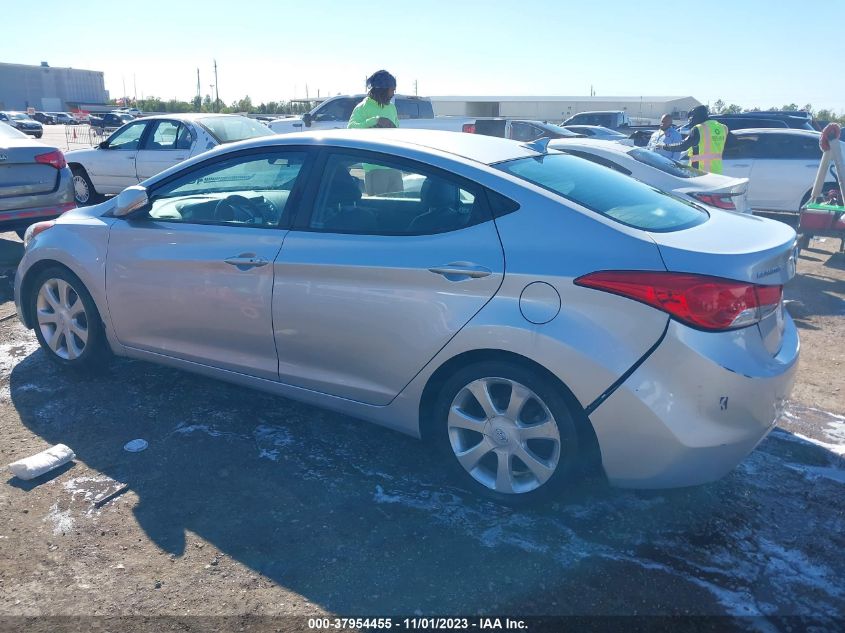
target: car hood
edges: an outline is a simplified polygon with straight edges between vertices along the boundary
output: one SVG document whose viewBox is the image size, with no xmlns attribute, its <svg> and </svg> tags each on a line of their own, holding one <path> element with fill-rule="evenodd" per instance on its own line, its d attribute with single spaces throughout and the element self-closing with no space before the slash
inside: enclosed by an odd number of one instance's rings
<svg viewBox="0 0 845 633">
<path fill-rule="evenodd" d="M 83 161 L 94 156 L 98 150 L 97 148 L 88 148 L 84 149 L 71 150 L 64 153 L 67 161 L 68 162 Z"/>
<path fill-rule="evenodd" d="M 296 118 L 286 118 L 270 122 L 268 126 L 272 131 L 278 133 L 297 132 L 301 132 L 306 130 L 303 119 L 298 117 Z"/>
</svg>

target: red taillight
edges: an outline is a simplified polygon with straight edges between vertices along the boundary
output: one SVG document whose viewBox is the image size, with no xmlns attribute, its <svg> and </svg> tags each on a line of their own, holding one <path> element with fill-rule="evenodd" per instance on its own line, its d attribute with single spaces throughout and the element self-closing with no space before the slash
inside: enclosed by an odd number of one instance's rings
<svg viewBox="0 0 845 633">
<path fill-rule="evenodd" d="M 736 207 L 732 199 L 732 194 L 715 194 L 693 193 L 692 196 L 703 203 L 720 209 L 731 210 L 736 210 Z"/>
<path fill-rule="evenodd" d="M 62 152 L 58 150 L 55 150 L 50 152 L 38 155 L 34 158 L 36 162 L 49 165 L 57 169 L 62 169 L 67 166 L 66 160 Z"/>
<path fill-rule="evenodd" d="M 476 133 L 476 128 L 475 124 L 467 123 L 468 124 L 463 124 L 462 128 L 462 132 L 466 133 L 470 133 L 472 134 Z"/>
<path fill-rule="evenodd" d="M 678 320 L 694 327 L 709 330 L 725 330 L 748 326 L 756 323 L 780 306 L 783 286 L 765 286 L 713 277 L 693 274 L 662 272 L 622 271 L 605 271 L 586 275 L 575 280 L 576 285 L 602 290 L 641 302 L 666 312 Z"/>
</svg>

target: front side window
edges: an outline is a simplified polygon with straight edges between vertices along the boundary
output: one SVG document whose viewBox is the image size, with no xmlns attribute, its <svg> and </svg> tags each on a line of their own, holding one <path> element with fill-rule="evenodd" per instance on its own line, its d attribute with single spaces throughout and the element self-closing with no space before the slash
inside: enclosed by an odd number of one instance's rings
<svg viewBox="0 0 845 633">
<path fill-rule="evenodd" d="M 518 122 L 513 122 L 511 134 L 513 140 L 522 141 L 532 141 L 542 136 L 542 132 L 537 128 L 530 124 Z"/>
<path fill-rule="evenodd" d="M 115 132 L 107 141 L 107 146 L 109 149 L 122 150 L 135 150 L 139 149 L 141 138 L 147 126 L 147 122 L 138 122 L 124 127 Z"/>
<path fill-rule="evenodd" d="M 729 134 L 726 140 L 726 144 L 723 153 L 723 160 L 747 159 L 762 158 L 758 147 L 759 135 L 755 134 L 745 134 L 741 135 L 733 134 Z"/>
<path fill-rule="evenodd" d="M 334 153 L 328 158 L 308 228 L 318 231 L 375 235 L 416 235 L 441 233 L 458 230 L 490 219 L 489 211 L 475 186 L 461 183 L 441 174 L 431 172 L 422 165 L 419 169 L 381 159 Z"/>
<path fill-rule="evenodd" d="M 318 110 L 314 117 L 314 121 L 349 121 L 352 111 L 357 103 L 354 99 L 337 99 L 326 104 Z"/>
<path fill-rule="evenodd" d="M 613 220 L 638 229 L 657 232 L 675 231 L 698 225 L 710 218 L 704 210 L 616 172 L 566 154 L 549 154 L 537 157 L 517 159 L 494 165 L 499 169 L 539 186 Z"/>
<path fill-rule="evenodd" d="M 290 211 L 288 203 L 291 192 L 297 181 L 305 160 L 305 152 L 274 152 L 236 156 L 207 166 L 191 172 L 155 190 L 151 196 L 151 208 L 147 215 L 153 220 L 197 224 L 220 224 L 269 228 L 278 226 Z"/>
</svg>

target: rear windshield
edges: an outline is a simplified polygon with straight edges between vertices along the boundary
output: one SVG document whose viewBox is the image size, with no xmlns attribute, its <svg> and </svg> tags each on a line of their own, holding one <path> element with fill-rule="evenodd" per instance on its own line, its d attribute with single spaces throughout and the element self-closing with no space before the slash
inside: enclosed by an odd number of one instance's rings
<svg viewBox="0 0 845 633">
<path fill-rule="evenodd" d="M 646 149 L 636 148 L 627 153 L 630 156 L 640 162 L 664 172 L 680 178 L 692 178 L 705 175 L 705 172 L 688 166 L 672 160 L 662 155 Z"/>
<path fill-rule="evenodd" d="M 691 204 L 668 195 L 631 178 L 579 158 L 564 154 L 548 154 L 536 157 L 518 159 L 494 165 L 499 169 L 537 185 L 625 225 L 648 231 L 665 232 L 680 230 L 701 224 L 710 217 L 705 211 Z"/>
<path fill-rule="evenodd" d="M 229 143 L 256 137 L 271 135 L 275 134 L 270 129 L 257 121 L 240 116 L 205 117 L 199 121 L 219 143 Z"/>
</svg>

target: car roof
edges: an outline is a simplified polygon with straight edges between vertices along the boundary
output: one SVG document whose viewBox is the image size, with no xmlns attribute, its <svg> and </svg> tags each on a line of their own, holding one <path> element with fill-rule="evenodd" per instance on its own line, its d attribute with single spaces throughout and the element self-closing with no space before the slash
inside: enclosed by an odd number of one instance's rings
<svg viewBox="0 0 845 633">
<path fill-rule="evenodd" d="M 731 131 L 731 134 L 736 135 L 759 134 L 786 134 L 800 136 L 804 136 L 814 138 L 818 138 L 821 132 L 803 129 L 787 128 L 745 128 Z"/>
<path fill-rule="evenodd" d="M 488 165 L 518 158 L 538 156 L 542 153 L 531 149 L 525 144 L 496 137 L 458 132 L 418 129 L 372 129 L 341 129 L 303 132 L 261 137 L 239 142 L 238 147 L 298 144 L 315 145 L 333 145 L 364 150 L 389 152 L 398 146 L 434 154 L 443 153 Z"/>
<path fill-rule="evenodd" d="M 173 113 L 171 114 L 166 114 L 143 116 L 136 120 L 149 120 L 168 119 L 173 120 L 196 121 L 209 118 L 226 117 L 236 117 L 244 115 L 217 113 Z M 126 112 L 116 113 L 117 114 L 127 114 Z"/>
</svg>

